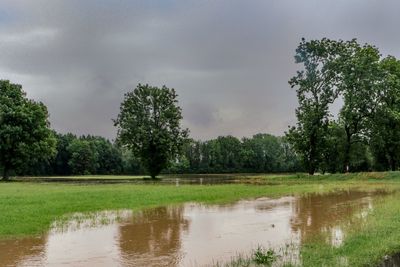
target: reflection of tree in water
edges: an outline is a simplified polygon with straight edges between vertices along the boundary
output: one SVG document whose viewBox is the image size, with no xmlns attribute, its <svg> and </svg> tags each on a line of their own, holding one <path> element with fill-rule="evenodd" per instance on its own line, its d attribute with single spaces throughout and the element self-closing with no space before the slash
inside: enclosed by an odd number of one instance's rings
<svg viewBox="0 0 400 267">
<path fill-rule="evenodd" d="M 133 222 L 128 224 L 122 224 L 119 228 L 119 241 L 123 262 L 129 266 L 173 266 L 178 265 L 179 261 L 182 257 L 180 250 L 181 244 L 181 235 L 183 231 L 187 231 L 190 223 L 184 219 L 184 206 L 179 207 L 163 207 L 146 210 L 138 214 L 133 216 Z"/>
<path fill-rule="evenodd" d="M 9 266 L 40 266 L 44 258 L 45 251 L 46 237 L 42 236 L 41 237 L 35 238 L 36 237 L 8 240 L 4 240 L 0 241 L 0 265 L 8 267 Z"/>
<path fill-rule="evenodd" d="M 301 242 L 305 241 L 315 234 L 322 233 L 329 233 L 328 240 L 331 244 L 340 243 L 342 237 L 342 233 L 339 227 L 343 222 L 348 224 L 357 219 L 352 216 L 356 212 L 369 207 L 371 203 L 371 193 L 356 191 L 342 191 L 328 194 L 312 194 L 296 199 L 293 203 L 293 216 L 291 219 L 291 226 L 293 231 L 299 233 Z"/>
</svg>

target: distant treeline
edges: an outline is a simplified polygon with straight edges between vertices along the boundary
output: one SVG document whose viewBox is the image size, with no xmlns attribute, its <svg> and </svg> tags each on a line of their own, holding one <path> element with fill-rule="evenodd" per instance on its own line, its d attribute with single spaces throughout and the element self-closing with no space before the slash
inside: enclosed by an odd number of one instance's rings
<svg viewBox="0 0 400 267">
<path fill-rule="evenodd" d="M 301 172 L 306 171 L 300 157 L 294 150 L 285 137 L 281 137 L 268 134 L 257 134 L 252 137 L 239 139 L 232 136 L 221 136 L 215 139 L 204 141 L 190 139 L 184 144 L 181 156 L 170 162 L 169 167 L 162 173 L 237 173 L 241 172 L 254 173 Z M 56 156 L 49 160 L 30 165 L 15 174 L 21 175 L 44 176 L 61 175 L 131 175 L 146 174 L 145 168 L 141 165 L 141 161 L 128 150 L 114 143 L 103 137 L 95 136 L 78 136 L 70 134 L 56 134 L 57 143 Z M 354 144 L 350 153 L 350 171 L 354 172 L 359 171 L 384 170 L 390 169 L 390 165 L 378 143 L 374 142 L 369 143 L 359 142 Z M 339 125 L 331 123 L 328 141 L 330 145 L 325 149 L 324 158 L 320 164 L 320 171 L 329 173 L 342 172 L 345 160 L 346 136 Z"/>
<path fill-rule="evenodd" d="M 181 156 L 172 161 L 164 173 L 224 173 L 247 172 L 251 173 L 274 172 L 286 172 L 303 171 L 301 163 L 296 155 L 284 138 L 266 134 L 258 134 L 250 138 L 239 139 L 232 136 L 223 136 L 207 141 L 188 140 L 184 146 Z M 127 175 L 144 174 L 145 170 L 141 165 L 140 160 L 134 157 L 130 151 L 119 146 L 102 137 L 96 136 L 84 136 L 78 137 L 72 134 L 56 134 L 57 141 L 56 156 L 51 160 L 39 162 L 20 171 L 19 175 L 45 176 L 58 175 L 101 175 L 110 174 L 119 175 L 123 174 Z"/>
</svg>

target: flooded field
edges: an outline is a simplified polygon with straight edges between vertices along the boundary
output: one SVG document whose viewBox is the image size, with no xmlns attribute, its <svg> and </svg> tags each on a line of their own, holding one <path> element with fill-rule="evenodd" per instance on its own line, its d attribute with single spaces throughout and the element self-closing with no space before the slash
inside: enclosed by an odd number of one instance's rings
<svg viewBox="0 0 400 267">
<path fill-rule="evenodd" d="M 351 191 L 340 191 L 323 195 L 311 194 L 301 197 L 284 197 L 276 199 L 262 198 L 223 205 L 205 205 L 190 203 L 178 206 L 169 206 L 146 210 L 136 213 L 129 211 L 108 211 L 90 215 L 74 214 L 69 221 L 62 223 L 57 221 L 47 235 L 21 239 L 0 241 L 0 257 L 2 266 L 211 266 L 216 262 L 227 262 L 238 253 L 246 253 L 260 245 L 269 248 L 274 248 L 277 253 L 291 252 L 283 258 L 288 259 L 292 258 L 292 262 L 298 261 L 298 248 L 301 244 L 317 234 L 323 236 L 332 246 L 339 246 L 346 234 L 346 226 L 364 219 L 373 208 L 375 199 L 387 194 L 382 191 L 369 192 Z"/>
<path fill-rule="evenodd" d="M 230 174 L 206 174 L 208 175 L 202 174 L 199 175 L 195 174 L 191 174 L 187 175 L 169 175 L 165 176 L 161 179 L 153 179 L 137 176 L 136 177 L 122 176 L 96 177 L 98 176 L 88 177 L 85 176 L 79 177 L 19 177 L 14 179 L 14 181 L 23 182 L 59 183 L 59 182 L 75 184 L 122 184 L 126 183 L 135 184 L 164 184 L 168 185 L 172 184 L 179 185 L 202 185 L 223 184 L 227 184 L 248 182 L 249 178 L 256 177 L 256 175 Z M 256 180 L 262 181 L 262 179 L 258 179 Z"/>
</svg>

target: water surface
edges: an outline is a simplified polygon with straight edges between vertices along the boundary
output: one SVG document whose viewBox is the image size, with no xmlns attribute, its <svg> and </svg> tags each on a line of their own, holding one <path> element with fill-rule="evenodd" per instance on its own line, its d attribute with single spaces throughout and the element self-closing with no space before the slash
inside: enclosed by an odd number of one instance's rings
<svg viewBox="0 0 400 267">
<path fill-rule="evenodd" d="M 387 194 L 381 191 L 371 192 L 349 191 L 341 191 L 327 194 L 311 194 L 300 197 L 291 196 L 276 199 L 262 198 L 223 205 L 205 205 L 190 203 L 178 206 L 169 206 L 146 210 L 136 213 L 129 211 L 107 211 L 89 215 L 75 214 L 70 221 L 65 224 L 55 223 L 52 229 L 46 235 L 15 240 L 0 240 L 0 258 L 2 266 L 208 266 L 217 261 L 228 261 L 239 252 L 248 252 L 260 245 L 280 251 L 288 246 L 297 248 L 305 241 L 317 234 L 325 236 L 327 242 L 338 247 L 345 236 L 346 226 L 366 217 L 373 208 L 374 199 Z M 295 248 L 290 256 L 297 258 Z"/>
</svg>

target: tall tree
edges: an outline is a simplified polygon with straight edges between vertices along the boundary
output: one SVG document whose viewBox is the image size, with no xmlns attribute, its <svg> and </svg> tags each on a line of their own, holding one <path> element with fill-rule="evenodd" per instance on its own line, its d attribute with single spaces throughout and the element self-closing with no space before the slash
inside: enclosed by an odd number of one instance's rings
<svg viewBox="0 0 400 267">
<path fill-rule="evenodd" d="M 161 88 L 139 84 L 133 91 L 126 94 L 120 108 L 120 113 L 115 121 L 115 125 L 118 129 L 118 141 L 132 150 L 135 156 L 139 157 L 153 179 L 166 167 L 172 159 L 181 153 L 181 149 L 186 138 L 189 130 L 182 129 L 180 124 L 182 119 L 181 108 L 178 106 L 177 95 L 174 89 L 170 89 L 165 86 Z"/>
<path fill-rule="evenodd" d="M 0 165 L 3 171 L 3 180 L 8 180 L 10 171 L 23 168 L 25 164 L 44 159 L 49 159 L 53 157 L 55 153 L 56 140 L 52 132 L 49 128 L 48 114 L 46 106 L 42 103 L 27 99 L 21 85 L 13 84 L 6 80 L 0 80 Z"/>
<path fill-rule="evenodd" d="M 340 78 L 338 84 L 344 103 L 339 115 L 340 121 L 344 128 L 346 136 L 344 151 L 344 171 L 349 171 L 351 151 L 353 144 L 364 141 L 369 129 L 368 124 L 373 115 L 378 102 L 379 85 L 382 77 L 382 73 L 379 64 L 380 56 L 379 51 L 376 47 L 366 44 L 362 47 L 354 40 L 345 43 L 345 49 L 340 51 L 340 62 L 336 67 L 336 71 Z"/>
<path fill-rule="evenodd" d="M 337 56 L 342 48 L 342 41 L 338 42 L 323 38 L 325 39 L 307 41 L 303 39 L 296 50 L 295 61 L 298 64 L 302 64 L 304 68 L 298 72 L 289 82 L 292 88 L 296 86 L 296 91 L 298 99 L 299 105 L 296 110 L 296 114 L 298 122 L 296 126 L 291 127 L 287 133 L 287 138 L 294 148 L 302 157 L 309 173 L 312 176 L 317 169 L 322 159 L 322 152 L 324 148 L 326 140 L 330 113 L 329 112 L 329 105 L 333 103 L 339 94 L 336 86 L 337 76 L 335 70 L 337 62 Z"/>
<path fill-rule="evenodd" d="M 372 147 L 375 153 L 377 161 L 382 156 L 386 162 L 382 164 L 389 166 L 392 171 L 397 169 L 400 158 L 400 61 L 391 56 L 389 56 L 382 60 L 380 64 L 382 73 L 382 82 L 379 87 L 378 103 L 376 107 L 371 125 L 372 130 L 371 139 Z"/>
</svg>

